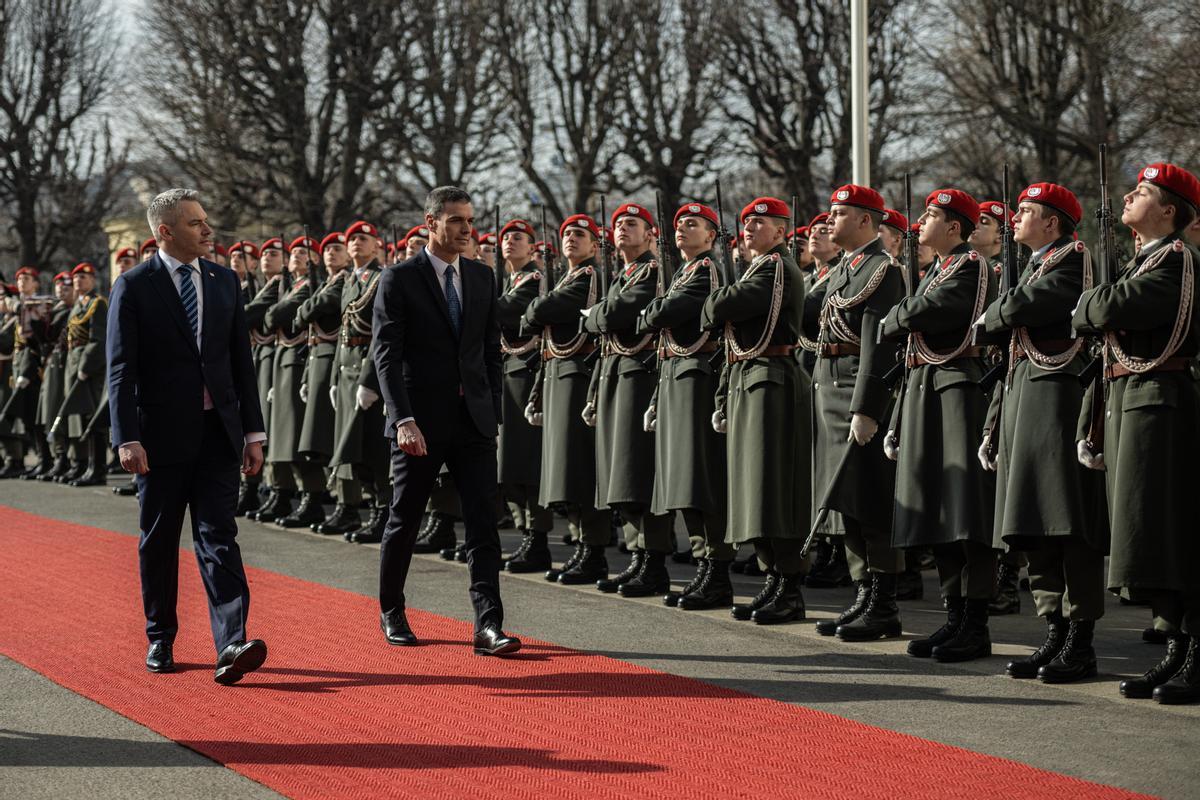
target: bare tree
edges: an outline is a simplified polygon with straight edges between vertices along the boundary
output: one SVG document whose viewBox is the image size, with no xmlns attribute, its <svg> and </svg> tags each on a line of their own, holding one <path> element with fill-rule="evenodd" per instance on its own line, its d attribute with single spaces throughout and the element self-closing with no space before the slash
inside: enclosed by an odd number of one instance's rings
<svg viewBox="0 0 1200 800">
<path fill-rule="evenodd" d="M 109 35 L 104 9 L 99 0 L 0 0 L 0 200 L 11 207 L 9 213 L 18 243 L 21 263 L 44 266 L 64 244 L 64 236 L 93 236 L 111 204 L 113 185 L 125 163 L 125 149 L 115 145 L 100 115 L 115 89 L 115 43 Z"/>
</svg>

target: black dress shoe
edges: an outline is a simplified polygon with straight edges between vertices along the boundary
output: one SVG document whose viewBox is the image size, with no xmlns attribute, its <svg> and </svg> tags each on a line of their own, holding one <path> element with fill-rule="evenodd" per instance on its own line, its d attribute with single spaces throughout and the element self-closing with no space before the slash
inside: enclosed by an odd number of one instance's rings
<svg viewBox="0 0 1200 800">
<path fill-rule="evenodd" d="M 389 644 L 397 646 L 413 646 L 419 644 L 419 641 L 412 632 L 403 609 L 381 613 L 381 627 Z"/>
<path fill-rule="evenodd" d="M 493 626 L 486 626 L 474 634 L 473 644 L 475 654 L 480 655 L 502 656 L 515 653 L 521 649 L 521 642 L 517 638 L 505 635 L 499 627 Z"/>
<path fill-rule="evenodd" d="M 237 642 L 226 647 L 218 657 L 214 679 L 220 685 L 231 685 L 237 682 L 247 674 L 256 670 L 265 662 L 267 655 L 267 648 L 263 640 L 251 640 L 244 642 Z"/>
<path fill-rule="evenodd" d="M 147 670 L 156 673 L 168 673 L 176 671 L 173 658 L 172 645 L 162 642 L 155 642 L 150 644 L 145 661 Z"/>
</svg>

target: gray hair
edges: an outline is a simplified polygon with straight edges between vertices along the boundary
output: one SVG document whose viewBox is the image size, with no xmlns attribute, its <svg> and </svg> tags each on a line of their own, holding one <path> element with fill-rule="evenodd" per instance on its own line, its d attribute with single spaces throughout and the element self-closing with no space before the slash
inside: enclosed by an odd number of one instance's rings
<svg viewBox="0 0 1200 800">
<path fill-rule="evenodd" d="M 436 218 L 444 209 L 446 203 L 472 203 L 471 196 L 463 189 L 452 186 L 442 186 L 434 189 L 428 194 L 425 203 L 425 214 Z"/>
<path fill-rule="evenodd" d="M 191 189 L 179 188 L 174 188 L 163 192 L 154 197 L 147 209 L 147 218 L 153 238 L 158 236 L 158 227 L 163 224 L 172 225 L 176 224 L 178 220 L 178 206 L 185 201 L 192 201 L 199 202 L 200 198 L 199 192 Z"/>
</svg>

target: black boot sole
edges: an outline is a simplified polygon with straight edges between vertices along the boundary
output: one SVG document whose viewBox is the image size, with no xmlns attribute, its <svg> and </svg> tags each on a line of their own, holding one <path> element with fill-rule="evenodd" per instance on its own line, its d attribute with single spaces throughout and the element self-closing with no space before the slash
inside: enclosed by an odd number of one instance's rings
<svg viewBox="0 0 1200 800">
<path fill-rule="evenodd" d="M 902 627 L 900 621 L 896 619 L 870 628 L 864 627 L 860 628 L 850 625 L 837 627 L 836 636 L 843 641 L 852 642 L 877 641 L 881 639 L 896 638 L 902 635 Z"/>
</svg>

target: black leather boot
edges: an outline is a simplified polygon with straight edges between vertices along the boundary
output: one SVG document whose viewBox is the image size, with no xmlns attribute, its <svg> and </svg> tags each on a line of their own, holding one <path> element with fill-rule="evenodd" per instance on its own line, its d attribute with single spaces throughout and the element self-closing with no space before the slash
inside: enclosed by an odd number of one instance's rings
<svg viewBox="0 0 1200 800">
<path fill-rule="evenodd" d="M 355 542 L 357 533 L 367 533 L 378 524 L 381 512 L 381 508 L 376 506 L 369 506 L 367 519 L 357 528 L 343 532 L 343 539 L 348 542 Z"/>
<path fill-rule="evenodd" d="M 870 598 L 864 611 L 858 618 L 838 627 L 836 631 L 837 636 L 844 641 L 873 641 L 886 638 L 894 638 L 901 635 L 902 627 L 896 597 L 897 576 L 894 574 L 872 573 L 872 585 Z"/>
<path fill-rule="evenodd" d="M 734 595 L 729 572 L 731 562 L 706 560 L 708 566 L 700 583 L 696 588 L 682 595 L 678 602 L 678 608 L 685 610 L 702 610 L 732 607 Z"/>
<path fill-rule="evenodd" d="M 269 486 L 265 498 L 261 498 L 257 508 L 247 514 L 247 518 L 257 521 L 259 514 L 263 511 L 277 506 L 279 501 L 279 490 Z"/>
<path fill-rule="evenodd" d="M 529 546 L 530 542 L 530 530 L 521 527 L 522 539 L 516 550 L 509 555 L 502 557 L 502 569 L 512 560 L 521 557 L 525 552 Z"/>
<path fill-rule="evenodd" d="M 424 530 L 418 536 L 413 548 L 413 553 L 426 554 L 437 553 L 446 548 L 454 548 L 456 544 L 456 537 L 453 519 L 447 515 L 437 512 L 431 512 L 429 516 L 429 522 Z"/>
<path fill-rule="evenodd" d="M 679 599 L 683 596 L 697 589 L 703 581 L 704 577 L 711 565 L 710 561 L 706 559 L 700 559 L 697 564 L 697 568 L 691 580 L 679 591 L 670 590 L 665 593 L 663 599 L 664 605 L 671 607 L 677 607 Z"/>
<path fill-rule="evenodd" d="M 86 460 L 70 462 L 68 469 L 63 473 L 55 477 L 56 482 L 69 485 L 73 481 L 78 479 L 86 470 L 88 465 Z"/>
<path fill-rule="evenodd" d="M 1046 617 L 1047 629 L 1046 638 L 1041 646 L 1028 656 L 1015 659 L 1007 664 L 1006 671 L 1011 677 L 1021 679 L 1030 679 L 1038 677 L 1038 671 L 1057 657 L 1065 642 L 1069 623 L 1062 617 L 1061 612 L 1056 611 Z"/>
<path fill-rule="evenodd" d="M 646 558 L 646 552 L 639 549 L 632 552 L 629 565 L 620 573 L 610 579 L 606 578 L 597 582 L 597 588 L 603 593 L 616 593 L 622 584 L 634 579 L 641 570 Z"/>
<path fill-rule="evenodd" d="M 805 619 L 805 607 L 802 592 L 803 575 L 798 574 L 793 575 L 780 575 L 774 595 L 769 601 L 752 613 L 751 620 L 757 624 L 764 625 L 781 624 Z"/>
<path fill-rule="evenodd" d="M 76 487 L 99 485 L 106 483 L 107 472 L 105 458 L 107 453 L 104 438 L 99 436 L 93 436 L 88 445 L 88 453 L 87 466 L 84 472 L 73 480 L 69 481 L 69 485 Z"/>
<path fill-rule="evenodd" d="M 45 472 L 37 478 L 39 481 L 48 482 L 55 482 L 69 471 L 71 465 L 65 454 L 57 456 L 52 466 Z"/>
<path fill-rule="evenodd" d="M 608 576 L 608 567 L 604 547 L 584 544 L 580 558 L 576 564 L 558 576 L 558 583 L 565 585 L 583 585 L 602 580 Z"/>
<path fill-rule="evenodd" d="M 897 600 L 902 601 L 921 600 L 924 595 L 924 586 L 922 577 L 919 570 L 905 570 L 897 576 Z"/>
<path fill-rule="evenodd" d="M 239 487 L 239 491 L 237 501 L 235 508 L 235 516 L 240 517 L 244 517 L 257 510 L 260 505 L 259 487 L 243 483 Z"/>
<path fill-rule="evenodd" d="M 12 458 L 7 458 L 0 467 L 0 479 L 13 479 L 21 477 L 25 470 L 23 464 Z"/>
<path fill-rule="evenodd" d="M 843 537 L 837 536 L 832 544 L 830 557 L 821 570 L 812 570 L 804 581 L 805 585 L 814 588 L 835 588 L 850 585 L 852 581 L 845 555 Z"/>
<path fill-rule="evenodd" d="M 372 510 L 368 522 L 362 527 L 347 534 L 352 542 L 360 544 L 376 544 L 382 541 L 384 530 L 389 517 L 389 508 L 385 506 L 374 506 Z"/>
<path fill-rule="evenodd" d="M 522 550 L 507 562 L 506 568 L 508 572 L 516 574 L 526 574 L 548 570 L 552 565 L 552 556 L 548 546 L 548 533 L 543 531 L 530 531 L 526 536 L 526 540 L 522 545 Z"/>
<path fill-rule="evenodd" d="M 662 594 L 670 588 L 671 583 L 669 573 L 665 565 L 667 554 L 663 553 L 649 552 L 645 554 L 641 568 L 634 578 L 621 584 L 618 589 L 618 593 L 627 598 L 644 597 Z"/>
<path fill-rule="evenodd" d="M 910 641 L 907 647 L 907 651 L 910 656 L 921 658 L 930 658 L 933 648 L 952 639 L 964 622 L 965 598 L 957 597 L 946 598 L 947 614 L 947 622 L 928 637 Z"/>
<path fill-rule="evenodd" d="M 1056 684 L 1073 682 L 1093 677 L 1097 674 L 1097 660 L 1093 645 L 1095 620 L 1071 620 L 1063 647 L 1053 660 L 1038 670 L 1037 677 L 1044 683 Z"/>
<path fill-rule="evenodd" d="M 1153 689 L 1153 699 L 1159 703 L 1171 705 L 1197 703 L 1200 699 L 1200 637 L 1192 636 L 1189 640 L 1184 665 L 1166 682 Z"/>
<path fill-rule="evenodd" d="M 769 602 L 775 594 L 778 585 L 779 577 L 775 572 L 769 572 L 759 593 L 747 604 L 736 604 L 732 606 L 731 611 L 733 618 L 742 621 L 750 621 L 754 612 Z"/>
<path fill-rule="evenodd" d="M 582 557 L 584 552 L 584 546 L 582 541 L 577 541 L 572 555 L 566 560 L 561 568 L 552 568 L 548 569 L 544 576 L 547 581 L 556 583 L 561 574 L 572 569 L 579 561 Z"/>
<path fill-rule="evenodd" d="M 294 494 L 292 490 L 280 489 L 275 491 L 273 501 L 271 496 L 253 516 L 256 521 L 263 523 L 267 523 L 282 519 L 292 512 L 293 507 L 292 502 Z"/>
<path fill-rule="evenodd" d="M 310 492 L 306 492 L 301 495 L 299 506 L 290 514 L 278 521 L 281 526 L 288 529 L 301 528 L 307 528 L 324 520 L 324 514 L 319 502 L 318 494 Z"/>
<path fill-rule="evenodd" d="M 1016 614 L 1020 612 L 1019 575 L 1019 569 L 1008 564 L 1002 560 L 998 563 L 996 590 L 988 606 L 989 614 L 996 615 Z"/>
<path fill-rule="evenodd" d="M 817 633 L 826 636 L 833 636 L 839 627 L 855 620 L 865 611 L 870 598 L 872 585 L 870 581 L 864 580 L 855 582 L 856 586 L 856 593 L 852 603 L 839 614 L 836 618 L 817 621 L 815 628 Z"/>
<path fill-rule="evenodd" d="M 1119 683 L 1119 691 L 1122 696 L 1132 699 L 1148 699 L 1152 697 L 1155 689 L 1169 680 L 1182 669 L 1189 651 L 1189 637 L 1179 634 L 1168 634 L 1165 654 L 1161 660 L 1139 678 L 1128 679 Z"/>
<path fill-rule="evenodd" d="M 35 480 L 52 468 L 54 460 L 42 426 L 34 426 L 33 438 L 38 456 L 37 464 L 31 469 L 23 473 L 20 478 L 27 480 Z"/>
<path fill-rule="evenodd" d="M 946 663 L 961 662 L 991 656 L 990 631 L 988 627 L 988 599 L 967 599 L 964 620 L 955 636 L 948 641 L 933 648 L 932 655 L 935 660 Z"/>
<path fill-rule="evenodd" d="M 337 504 L 330 515 L 320 522 L 313 525 L 312 529 L 316 532 L 327 535 L 343 534 L 357 529 L 362 526 L 362 519 L 358 509 L 342 504 Z"/>
</svg>

